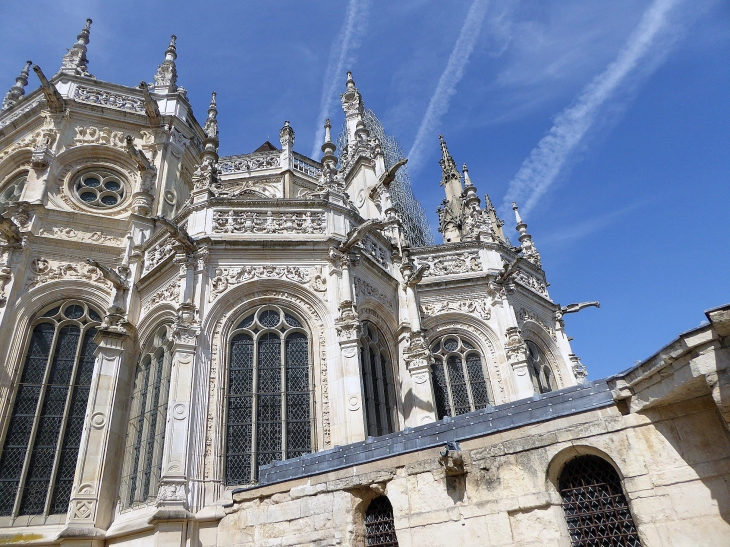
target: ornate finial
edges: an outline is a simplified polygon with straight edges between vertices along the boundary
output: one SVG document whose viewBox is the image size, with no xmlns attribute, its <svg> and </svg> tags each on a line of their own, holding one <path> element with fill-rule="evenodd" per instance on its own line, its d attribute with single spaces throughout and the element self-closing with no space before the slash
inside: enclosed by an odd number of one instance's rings
<svg viewBox="0 0 730 547">
<path fill-rule="evenodd" d="M 330 120 L 331 119 L 327 118 L 324 126 L 325 130 L 325 143 L 330 143 L 332 142 L 331 137 L 331 125 Z"/>
<path fill-rule="evenodd" d="M 280 142 L 283 148 L 287 148 L 291 149 L 295 138 L 295 133 L 288 120 L 283 123 L 285 124 L 280 131 Z"/>
<path fill-rule="evenodd" d="M 157 71 L 154 76 L 154 83 L 155 91 L 172 93 L 177 91 L 177 72 L 175 62 L 177 57 L 176 48 L 176 36 L 172 34 L 171 40 L 165 54 L 165 59 L 158 67 Z"/>
<path fill-rule="evenodd" d="M 355 83 L 352 76 L 352 72 L 351 71 L 347 71 L 347 76 L 346 85 L 348 89 L 354 89 L 355 87 Z"/>
<path fill-rule="evenodd" d="M 521 219 L 516 202 L 512 202 L 512 208 L 515 212 L 516 224 L 516 230 L 520 233 L 519 240 L 521 244 L 522 252 L 523 256 L 528 260 L 539 267 L 541 267 L 541 257 L 535 246 L 530 234 L 527 231 L 527 224 Z"/>
<path fill-rule="evenodd" d="M 215 139 L 217 142 L 218 136 L 217 110 L 216 101 L 216 92 L 212 92 L 211 101 L 208 110 L 208 115 L 205 124 L 203 128 L 207 138 L 211 139 Z"/>
<path fill-rule="evenodd" d="M 324 142 L 321 148 L 323 153 L 322 164 L 329 164 L 330 169 L 334 170 L 338 162 L 338 159 L 335 154 L 336 146 L 332 141 L 331 136 L 331 124 L 329 118 L 327 118 L 324 126 L 325 130 L 325 135 Z"/>
<path fill-rule="evenodd" d="M 77 36 L 77 41 L 69 51 L 64 55 L 60 72 L 62 73 L 92 78 L 95 78 L 87 71 L 88 61 L 86 56 L 87 46 L 90 40 L 90 27 L 92 20 L 87 18 L 85 26 Z"/>
<path fill-rule="evenodd" d="M 449 152 L 443 135 L 439 135 L 440 143 L 442 154 L 442 158 L 439 162 L 442 169 L 442 178 L 441 185 L 444 186 L 450 181 L 457 181 L 459 184 L 459 191 L 460 189 L 460 177 L 454 160 Z"/>
<path fill-rule="evenodd" d="M 523 222 L 519 213 L 518 208 L 516 202 L 512 202 L 512 209 L 514 209 L 517 226 L 516 230 L 517 229 L 519 232 L 521 224 L 526 230 L 527 225 L 523 223 Z"/>
<path fill-rule="evenodd" d="M 465 187 L 472 187 L 474 186 L 472 182 L 468 173 L 468 169 L 467 164 L 464 163 L 462 167 L 463 174 Z"/>
<path fill-rule="evenodd" d="M 28 77 L 31 64 L 32 66 L 32 61 L 27 61 L 25 66 L 17 77 L 15 83 L 6 94 L 2 103 L 0 110 L 5 110 L 12 107 L 21 100 L 25 93 L 25 87 L 28 83 Z"/>
</svg>

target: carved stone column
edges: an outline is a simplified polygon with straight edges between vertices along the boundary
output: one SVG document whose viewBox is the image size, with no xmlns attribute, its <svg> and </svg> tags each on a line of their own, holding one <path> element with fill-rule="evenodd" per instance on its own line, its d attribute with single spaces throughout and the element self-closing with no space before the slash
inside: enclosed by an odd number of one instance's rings
<svg viewBox="0 0 730 547">
<path fill-rule="evenodd" d="M 408 344 L 403 352 L 405 364 L 411 378 L 410 401 L 406 401 L 410 406 L 411 410 L 408 416 L 406 425 L 413 427 L 435 421 L 436 417 L 431 371 L 432 357 L 427 341 L 421 332 L 413 332 L 409 335 Z"/>
<path fill-rule="evenodd" d="M 126 328 L 119 326 L 100 327 L 94 341 L 97 345 L 95 366 L 89 398 L 88 413 L 89 418 L 84 427 L 78 459 L 81 465 L 71 496 L 67 530 L 63 533 L 67 537 L 89 534 L 80 529 L 106 529 L 111 522 L 117 497 L 117 490 L 126 431 L 127 405 L 130 392 L 131 373 L 134 367 L 127 361 L 132 353 L 130 334 Z"/>
<path fill-rule="evenodd" d="M 520 399 L 532 397 L 535 392 L 527 361 L 527 349 L 518 327 L 508 327 L 506 331 L 507 342 L 505 348 L 508 362 L 512 369 L 515 388 L 515 398 Z"/>
</svg>

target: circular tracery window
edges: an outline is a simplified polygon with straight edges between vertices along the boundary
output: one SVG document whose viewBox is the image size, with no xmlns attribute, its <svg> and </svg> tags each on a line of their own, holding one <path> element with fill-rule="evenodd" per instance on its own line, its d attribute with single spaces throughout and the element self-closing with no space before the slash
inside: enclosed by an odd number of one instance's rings
<svg viewBox="0 0 730 547">
<path fill-rule="evenodd" d="M 0 191 L 0 203 L 1 205 L 17 202 L 20 198 L 27 180 L 27 173 L 24 173 L 16 177 Z"/>
<path fill-rule="evenodd" d="M 122 203 L 127 193 L 127 188 L 123 178 L 113 171 L 106 169 L 94 169 L 85 171 L 76 176 L 76 180 L 74 186 L 76 197 L 85 205 L 97 208 L 107 209 L 115 207 Z"/>
</svg>

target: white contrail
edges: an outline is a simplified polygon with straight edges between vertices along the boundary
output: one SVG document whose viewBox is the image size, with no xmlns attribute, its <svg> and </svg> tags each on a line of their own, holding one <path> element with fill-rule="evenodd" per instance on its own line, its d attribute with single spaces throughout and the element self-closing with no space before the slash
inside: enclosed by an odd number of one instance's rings
<svg viewBox="0 0 730 547">
<path fill-rule="evenodd" d="M 451 96 L 456 93 L 456 87 L 462 78 L 467 64 L 481 30 L 482 24 L 487 10 L 488 0 L 474 0 L 470 8 L 446 66 L 439 80 L 424 117 L 420 125 L 414 142 L 408 154 L 409 162 L 408 166 L 411 175 L 421 166 L 423 159 L 423 151 L 425 146 L 430 146 L 437 150 L 435 137 L 432 133 L 438 125 L 441 117 L 448 111 Z"/>
<path fill-rule="evenodd" d="M 325 74 L 320 105 L 320 112 L 317 119 L 318 127 L 316 132 L 311 155 L 312 159 L 319 156 L 324 136 L 324 123 L 332 108 L 338 86 L 344 87 L 345 75 L 345 62 L 352 62 L 351 53 L 359 47 L 366 25 L 364 19 L 367 14 L 369 0 L 350 0 L 347 7 L 345 22 L 337 38 L 331 47 L 327 68 Z"/>
<path fill-rule="evenodd" d="M 683 0 L 655 0 L 642 17 L 637 27 L 626 42 L 615 60 L 611 63 L 586 86 L 576 101 L 557 116 L 551 129 L 532 151 L 510 183 L 502 205 L 502 211 L 509 211 L 512 201 L 517 201 L 520 205 L 520 212 L 528 213 L 556 179 L 568 156 L 580 142 L 595 120 L 599 109 L 617 90 L 625 82 L 627 77 L 650 51 L 660 33 L 668 24 L 669 11 Z"/>
</svg>

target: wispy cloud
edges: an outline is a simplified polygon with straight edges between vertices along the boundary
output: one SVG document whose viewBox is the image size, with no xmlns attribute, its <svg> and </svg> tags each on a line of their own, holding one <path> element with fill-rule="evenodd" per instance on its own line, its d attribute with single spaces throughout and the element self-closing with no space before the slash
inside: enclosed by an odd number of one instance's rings
<svg viewBox="0 0 730 547">
<path fill-rule="evenodd" d="M 345 20 L 341 30 L 331 47 L 328 63 L 324 78 L 319 115 L 317 119 L 318 126 L 313 144 L 311 157 L 315 158 L 319 154 L 324 135 L 324 130 L 323 126 L 326 118 L 330 115 L 337 93 L 338 86 L 344 86 L 345 63 L 354 63 L 353 53 L 359 46 L 366 29 L 366 21 L 369 8 L 369 0 L 349 0 Z"/>
<path fill-rule="evenodd" d="M 611 100 L 622 87 L 632 83 L 626 78 L 649 57 L 649 62 L 643 63 L 653 70 L 659 65 L 655 60 L 665 54 L 673 42 L 673 35 L 662 41 L 662 47 L 656 47 L 659 40 L 669 26 L 669 13 L 683 0 L 655 0 L 642 16 L 638 25 L 620 51 L 616 59 L 611 63 L 586 86 L 575 102 L 557 116 L 551 129 L 532 151 L 510 184 L 502 205 L 503 211 L 509 211 L 512 200 L 520 203 L 522 211 L 527 215 L 554 182 L 572 151 L 576 148 L 596 120 L 602 105 Z"/>
<path fill-rule="evenodd" d="M 464 75 L 464 71 L 481 30 L 488 6 L 488 0 L 474 0 L 470 8 L 446 66 L 439 80 L 420 125 L 414 142 L 408 154 L 409 160 L 409 170 L 412 174 L 421 167 L 424 157 L 424 148 L 436 143 L 433 132 L 437 127 L 441 118 L 448 110 L 451 97 L 456 91 L 456 87 Z"/>
</svg>

